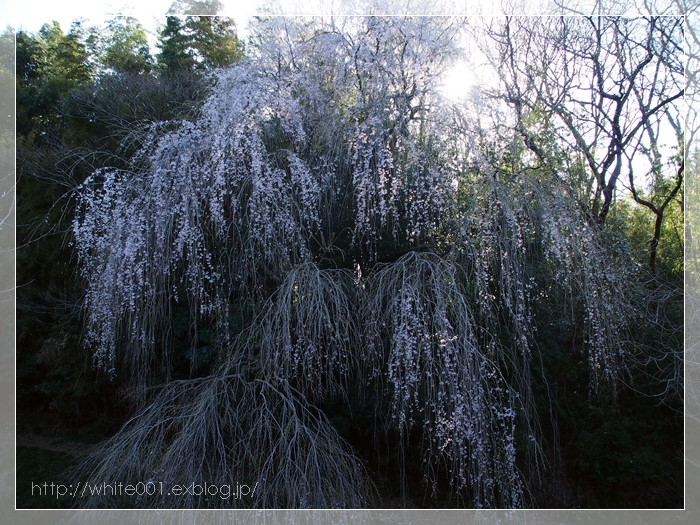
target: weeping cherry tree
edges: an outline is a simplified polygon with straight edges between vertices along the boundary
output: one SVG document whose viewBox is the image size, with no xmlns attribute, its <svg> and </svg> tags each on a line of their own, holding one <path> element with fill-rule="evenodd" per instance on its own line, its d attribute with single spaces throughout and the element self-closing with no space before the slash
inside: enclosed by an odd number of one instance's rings
<svg viewBox="0 0 700 525">
<path fill-rule="evenodd" d="M 363 507 L 377 504 L 375 475 L 324 413 L 324 402 L 332 398 L 348 404 L 358 398 L 378 412 L 376 435 L 395 434 L 397 448 L 419 450 L 425 489 L 446 490 L 464 506 L 517 508 L 531 504 L 531 480 L 552 467 L 532 386 L 539 361 L 538 328 L 545 312 L 560 311 L 564 323 L 581 330 L 575 345 L 589 363 L 591 395 L 612 391 L 625 369 L 626 336 L 635 318 L 635 299 L 623 253 L 612 249 L 604 231 L 587 221 L 585 213 L 557 177 L 506 171 L 470 145 L 470 130 L 451 127 L 454 111 L 439 96 L 441 76 L 457 51 L 458 24 L 453 19 L 368 17 L 334 21 L 269 18 L 258 22 L 249 58 L 216 74 L 210 96 L 191 120 L 158 123 L 127 170 L 101 169 L 82 184 L 72 231 L 85 286 L 86 344 L 93 352 L 95 365 L 114 378 L 127 377 L 135 415 L 81 467 L 82 480 L 154 480 L 169 483 L 259 483 L 251 499 L 157 498 L 140 499 L 137 506 Z M 186 311 L 190 362 L 206 351 L 216 356 L 205 373 L 176 374 L 175 313 Z M 90 507 L 135 504 L 96 498 L 86 503 Z M 203 345 L 205 325 L 213 333 Z"/>
</svg>

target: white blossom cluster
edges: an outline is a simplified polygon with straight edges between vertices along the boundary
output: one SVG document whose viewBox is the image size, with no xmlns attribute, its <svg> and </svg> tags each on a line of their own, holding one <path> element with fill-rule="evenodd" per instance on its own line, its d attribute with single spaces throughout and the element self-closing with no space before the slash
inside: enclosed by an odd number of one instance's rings
<svg viewBox="0 0 700 525">
<path fill-rule="evenodd" d="M 558 308 L 556 323 L 583 324 L 585 333 L 580 345 L 589 358 L 591 390 L 616 384 L 625 365 L 625 333 L 634 315 L 633 288 L 625 285 L 633 278 L 630 268 L 619 260 L 618 248 L 605 241 L 597 225 L 590 224 L 578 205 L 571 199 L 557 180 L 549 180 L 548 184 L 499 180 L 497 175 L 484 177 L 476 187 L 472 205 L 464 215 L 463 247 L 466 258 L 463 263 L 471 271 L 478 323 L 484 334 L 496 334 L 505 320 L 510 341 L 504 348 L 513 355 L 509 358 L 521 359 L 521 370 L 525 376 L 537 331 L 536 313 L 539 302 L 556 304 Z"/>
<path fill-rule="evenodd" d="M 348 398 L 350 376 L 357 372 L 359 339 L 354 285 L 350 272 L 342 270 L 321 270 L 314 263 L 308 262 L 300 265 L 292 270 L 271 299 L 261 319 L 255 324 L 256 328 L 242 340 L 243 350 L 259 349 L 258 359 L 261 368 L 271 381 L 295 380 L 296 386 L 308 399 L 316 401 L 340 394 Z"/>
<path fill-rule="evenodd" d="M 395 263 L 384 268 L 371 278 L 366 326 L 368 339 L 384 343 L 386 354 L 379 356 L 379 367 L 387 367 L 387 378 L 393 389 L 391 404 L 392 413 L 400 430 L 404 432 L 421 420 L 428 448 L 424 451 L 430 467 L 443 456 L 447 461 L 451 483 L 458 491 L 467 488 L 472 491 L 476 506 L 492 506 L 519 507 L 522 501 L 522 486 L 515 463 L 513 394 L 479 344 L 471 308 L 460 288 L 459 279 L 453 266 L 435 255 L 410 252 Z"/>
<path fill-rule="evenodd" d="M 596 390 L 616 383 L 625 367 L 626 332 L 631 321 L 637 312 L 634 302 L 634 287 L 629 285 L 636 280 L 629 265 L 621 264 L 613 246 L 603 242 L 597 227 L 590 224 L 579 210 L 570 202 L 553 193 L 543 197 L 541 216 L 542 247 L 554 270 L 554 278 L 550 281 L 567 299 L 568 312 L 573 312 L 580 304 L 585 330 L 583 343 L 589 362 L 591 390 Z"/>
<path fill-rule="evenodd" d="M 84 183 L 73 228 L 83 276 L 87 282 L 88 342 L 94 349 L 99 367 L 114 371 L 116 344 L 121 340 L 128 359 L 147 362 L 160 334 L 166 331 L 171 299 L 188 301 L 194 316 L 212 316 L 224 323 L 228 314 L 228 295 L 234 290 L 256 287 L 262 275 L 279 281 L 292 266 L 310 258 L 307 243 L 319 226 L 319 173 L 297 155 L 305 140 L 297 104 L 286 89 L 268 78 L 252 76 L 250 68 L 235 68 L 219 75 L 216 93 L 206 102 L 196 123 L 181 122 L 176 130 L 158 139 L 152 149 L 136 157 L 133 172 L 98 171 Z M 272 125 L 280 127 L 273 137 L 287 141 L 271 152 L 266 144 Z"/>
</svg>

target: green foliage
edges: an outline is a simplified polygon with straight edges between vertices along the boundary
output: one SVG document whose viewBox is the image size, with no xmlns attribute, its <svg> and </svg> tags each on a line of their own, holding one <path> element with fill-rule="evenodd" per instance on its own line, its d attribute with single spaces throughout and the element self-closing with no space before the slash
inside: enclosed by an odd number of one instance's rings
<svg viewBox="0 0 700 525">
<path fill-rule="evenodd" d="M 200 71 L 229 66 L 243 57 L 243 47 L 235 32 L 235 23 L 232 19 L 225 17 L 201 16 L 188 16 L 183 19 L 175 16 L 167 16 L 166 24 L 161 32 L 159 46 L 161 51 L 158 57 L 158 61 L 165 74 L 174 74 L 196 70 Z"/>
<path fill-rule="evenodd" d="M 192 43 L 199 68 L 209 69 L 227 67 L 243 57 L 243 45 L 238 39 L 235 32 L 235 24 L 232 19 L 224 17 L 217 17 L 199 16 L 186 19 L 185 27 L 191 32 Z"/>
<path fill-rule="evenodd" d="M 63 123 L 60 105 L 61 98 L 72 89 L 91 81 L 91 74 L 88 62 L 88 53 L 82 39 L 82 29 L 78 23 L 74 23 L 69 33 L 65 35 L 56 21 L 42 27 L 36 36 L 20 31 L 17 35 L 17 130 L 18 134 L 30 140 L 38 135 L 43 137 Z"/>
<path fill-rule="evenodd" d="M 638 204 L 630 197 L 624 199 L 620 199 L 612 209 L 608 221 L 609 228 L 622 236 L 629 245 L 636 263 L 648 269 L 649 263 L 649 251 L 655 224 L 656 217 L 649 209 Z M 669 279 L 680 286 L 683 278 L 684 262 L 684 241 L 683 236 L 684 224 L 684 213 L 680 199 L 674 199 L 665 209 L 661 226 L 656 265 L 659 279 Z"/>
<path fill-rule="evenodd" d="M 683 463 L 677 452 L 683 441 L 672 430 L 677 424 L 673 411 L 655 405 L 650 399 L 637 397 L 623 400 L 622 407 L 617 409 L 604 406 L 577 406 L 578 421 L 568 420 L 563 431 L 573 434 L 572 447 L 566 451 L 572 469 L 576 474 L 581 497 L 580 506 L 590 508 L 611 508 L 619 505 L 619 501 L 626 501 L 628 506 L 638 508 L 682 508 L 681 485 Z"/>
<path fill-rule="evenodd" d="M 184 33 L 184 26 L 178 17 L 172 16 L 168 16 L 166 20 L 166 24 L 160 34 L 160 42 L 159 46 L 161 50 L 158 56 L 158 63 L 165 71 L 170 73 L 189 70 L 193 68 L 195 64 L 194 58 L 188 51 L 189 43 L 189 39 Z"/>
<path fill-rule="evenodd" d="M 96 34 L 91 35 L 92 45 L 97 47 L 96 52 L 101 67 L 111 72 L 136 74 L 149 72 L 153 66 L 153 62 L 149 49 L 146 32 L 137 19 L 130 17 L 119 17 L 108 21 L 105 28 L 101 30 Z"/>
</svg>

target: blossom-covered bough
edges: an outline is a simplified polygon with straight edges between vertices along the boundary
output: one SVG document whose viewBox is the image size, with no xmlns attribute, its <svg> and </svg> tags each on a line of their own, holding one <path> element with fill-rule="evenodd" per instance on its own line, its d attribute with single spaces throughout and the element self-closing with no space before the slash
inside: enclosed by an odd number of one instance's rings
<svg viewBox="0 0 700 525">
<path fill-rule="evenodd" d="M 565 321 L 586 327 L 580 345 L 590 363 L 591 391 L 603 391 L 618 380 L 625 363 L 625 334 L 635 309 L 625 270 L 603 234 L 587 221 L 558 178 L 538 180 L 508 176 L 464 148 L 464 138 L 447 127 L 449 109 L 442 106 L 435 85 L 455 47 L 457 28 L 451 20 L 424 18 L 350 19 L 344 28 L 328 22 L 275 19 L 258 22 L 259 45 L 251 58 L 217 74 L 211 95 L 193 120 L 155 126 L 149 145 L 133 159 L 131 171 L 99 170 L 82 185 L 73 230 L 86 291 L 86 345 L 93 349 L 96 366 L 115 376 L 129 376 L 136 413 L 123 429 L 82 465 L 83 479 L 156 480 L 172 484 L 260 482 L 253 499 L 145 498 L 137 506 L 363 507 L 376 503 L 371 474 L 323 413 L 324 400 L 360 398 L 384 413 L 375 432 L 397 431 L 400 446 L 417 446 L 407 437 L 418 428 L 426 486 L 438 490 L 443 479 L 462 504 L 480 507 L 520 507 L 528 504 L 526 480 L 552 467 L 532 389 L 533 375 L 539 361 L 536 339 L 541 313 L 557 310 Z M 173 310 L 188 307 L 193 360 L 200 351 L 196 330 L 204 323 L 214 327 L 217 359 L 207 376 L 170 381 L 174 351 Z M 518 427 L 527 438 L 520 452 L 515 445 Z M 87 506 L 125 504 L 97 498 Z"/>
</svg>

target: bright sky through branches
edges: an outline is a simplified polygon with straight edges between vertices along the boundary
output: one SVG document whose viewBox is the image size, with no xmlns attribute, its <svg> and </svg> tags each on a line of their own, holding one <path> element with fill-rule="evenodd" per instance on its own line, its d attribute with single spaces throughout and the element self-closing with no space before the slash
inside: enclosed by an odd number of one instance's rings
<svg viewBox="0 0 700 525">
<path fill-rule="evenodd" d="M 159 29 L 164 23 L 164 16 L 173 0 L 155 0 L 140 3 L 81 0 L 74 0 L 59 3 L 52 0 L 35 0 L 27 3 L 4 3 L 0 5 L 0 23 L 3 28 L 9 25 L 15 30 L 20 29 L 33 33 L 38 31 L 43 24 L 56 20 L 66 33 L 75 19 L 86 19 L 85 26 L 99 25 L 119 14 L 136 17 L 148 33 L 153 52 L 157 52 L 155 45 Z M 445 77 L 443 93 L 450 100 L 457 101 L 467 96 L 472 88 L 477 82 L 477 77 L 466 63 L 460 61 L 451 67 Z M 257 13 L 262 2 L 258 0 L 243 2 L 224 0 L 224 14 L 235 19 L 239 36 L 245 38 L 248 20 Z"/>
<path fill-rule="evenodd" d="M 158 34 L 164 24 L 165 15 L 174 0 L 155 0 L 148 2 L 135 3 L 106 0 L 73 0 L 59 3 L 48 0 L 36 0 L 29 3 L 0 3 L 0 25 L 37 33 L 43 24 L 56 20 L 64 31 L 68 31 L 72 22 L 79 19 L 85 20 L 84 27 L 98 26 L 117 15 L 133 16 L 144 26 L 148 35 L 152 53 L 157 53 Z M 222 14 L 234 18 L 239 36 L 246 40 L 248 21 L 262 11 L 306 15 L 343 17 L 340 13 L 365 14 L 397 14 L 408 9 L 412 14 L 445 16 L 445 13 L 466 14 L 464 5 L 450 8 L 447 4 L 426 6 L 420 1 L 401 6 L 391 3 L 384 5 L 379 2 L 368 3 L 349 1 L 324 1 L 314 7 L 312 3 L 289 0 L 270 2 L 263 0 L 252 0 L 245 2 L 234 0 L 222 0 L 223 7 Z M 450 66 L 444 75 L 440 92 L 451 102 L 458 103 L 469 99 L 477 86 L 495 88 L 498 83 L 492 68 L 486 64 L 487 60 L 465 33 L 461 45 L 464 54 Z M 661 148 L 666 155 L 670 152 L 665 143 L 673 143 L 675 137 L 672 130 L 663 128 L 661 132 Z M 477 2 L 470 12 L 496 16 L 495 6 L 481 6 L 482 2 Z M 639 155 L 635 160 L 636 172 L 645 173 L 644 162 Z M 538 8 L 533 5 L 532 12 L 537 12 Z M 622 182 L 620 190 L 626 185 Z"/>
</svg>

